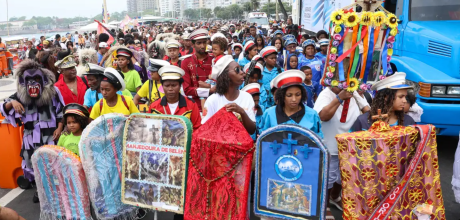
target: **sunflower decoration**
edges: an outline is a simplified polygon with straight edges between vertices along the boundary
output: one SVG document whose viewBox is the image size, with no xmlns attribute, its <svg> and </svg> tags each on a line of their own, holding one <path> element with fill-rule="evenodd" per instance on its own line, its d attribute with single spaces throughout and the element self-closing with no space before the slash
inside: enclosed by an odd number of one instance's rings
<svg viewBox="0 0 460 220">
<path fill-rule="evenodd" d="M 346 16 L 345 19 L 344 23 L 347 27 L 351 28 L 359 24 L 360 20 L 359 16 L 354 12 L 350 12 L 345 15 Z"/>
<path fill-rule="evenodd" d="M 345 16 L 344 15 L 343 10 L 339 9 L 339 10 L 334 11 L 331 16 L 331 21 L 334 22 L 335 25 L 338 25 L 343 24 Z"/>
<path fill-rule="evenodd" d="M 386 20 L 387 27 L 388 25 L 391 29 L 395 29 L 398 25 L 398 20 L 396 16 L 394 14 L 390 13 L 389 13 L 387 17 L 387 22 Z"/>
<path fill-rule="evenodd" d="M 360 24 L 366 26 L 370 26 L 372 23 L 372 19 L 373 13 L 371 12 L 366 11 L 362 13 L 361 18 Z"/>
<path fill-rule="evenodd" d="M 355 78 L 351 78 L 350 77 L 348 86 L 347 91 L 349 92 L 353 92 L 357 90 L 358 90 L 359 86 L 359 81 Z"/>
<path fill-rule="evenodd" d="M 375 13 L 374 13 L 372 17 L 372 22 L 374 26 L 378 27 L 385 23 L 386 21 L 386 17 L 384 12 L 380 11 L 379 11 Z"/>
</svg>

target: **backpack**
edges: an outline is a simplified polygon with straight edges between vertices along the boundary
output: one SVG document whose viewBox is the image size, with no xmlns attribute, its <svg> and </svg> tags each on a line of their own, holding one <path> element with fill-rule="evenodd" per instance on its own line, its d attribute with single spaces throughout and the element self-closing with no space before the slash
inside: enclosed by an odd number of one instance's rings
<svg viewBox="0 0 460 220">
<path fill-rule="evenodd" d="M 130 108 L 129 110 L 129 105 L 128 105 L 124 96 L 122 94 L 121 97 L 123 103 L 128 110 L 129 112 Z M 103 100 L 101 100 L 100 103 L 100 112 L 102 112 L 103 106 Z"/>
</svg>

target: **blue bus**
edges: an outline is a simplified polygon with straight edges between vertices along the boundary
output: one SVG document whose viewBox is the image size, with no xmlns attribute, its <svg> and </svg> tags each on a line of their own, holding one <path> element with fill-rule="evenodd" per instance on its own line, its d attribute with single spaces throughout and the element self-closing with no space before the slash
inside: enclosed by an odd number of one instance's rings
<svg viewBox="0 0 460 220">
<path fill-rule="evenodd" d="M 384 4 L 385 8 L 396 15 L 399 19 L 399 33 L 396 38 L 391 65 L 394 71 L 407 73 L 407 80 L 414 86 L 418 105 L 423 108 L 424 112 L 421 118 L 421 124 L 432 124 L 436 126 L 438 135 L 454 136 L 459 135 L 460 127 L 460 0 L 387 0 Z"/>
</svg>

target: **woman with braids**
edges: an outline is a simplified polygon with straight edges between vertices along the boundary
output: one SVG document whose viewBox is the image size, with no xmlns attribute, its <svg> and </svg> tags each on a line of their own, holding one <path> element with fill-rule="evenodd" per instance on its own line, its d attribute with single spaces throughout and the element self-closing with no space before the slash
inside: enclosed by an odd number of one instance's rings
<svg viewBox="0 0 460 220">
<path fill-rule="evenodd" d="M 322 138 L 323 138 L 323 134 L 321 130 L 321 122 L 318 113 L 312 109 L 304 105 L 307 99 L 306 89 L 301 85 L 305 78 L 305 74 L 299 70 L 289 70 L 280 74 L 272 80 L 273 86 L 277 89 L 275 93 L 275 99 L 278 105 L 268 108 L 263 114 L 260 126 L 260 133 L 272 127 L 282 124 L 295 124 L 311 130 Z"/>
<path fill-rule="evenodd" d="M 372 119 L 372 116 L 378 115 L 378 110 L 380 109 L 382 114 L 387 114 L 388 116 L 382 119 L 391 126 L 401 125 L 406 126 L 414 125 L 415 121 L 409 116 L 404 113 L 405 106 L 407 101 L 406 98 L 409 89 L 413 88 L 411 86 L 405 84 L 406 73 L 398 72 L 393 75 L 386 78 L 376 83 L 371 88 L 377 92 L 372 103 L 370 113 L 368 112 L 358 117 L 351 129 L 353 131 L 357 131 L 368 130 L 377 119 Z"/>
<path fill-rule="evenodd" d="M 246 130 L 249 134 L 253 134 L 256 130 L 254 108 L 255 105 L 252 97 L 249 93 L 239 90 L 239 88 L 244 82 L 246 75 L 241 69 L 237 62 L 236 63 L 231 55 L 225 55 L 216 62 L 212 69 L 211 77 L 215 80 L 217 80 L 216 89 L 216 93 L 208 97 L 204 105 L 202 123 L 203 124 L 222 108 L 225 107 L 227 111 L 233 111 L 241 121 Z"/>
</svg>

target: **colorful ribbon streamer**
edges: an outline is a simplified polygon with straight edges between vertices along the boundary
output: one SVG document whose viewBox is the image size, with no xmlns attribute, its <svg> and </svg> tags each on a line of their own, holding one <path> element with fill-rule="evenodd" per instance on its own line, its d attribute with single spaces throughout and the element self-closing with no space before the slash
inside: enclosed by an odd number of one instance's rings
<svg viewBox="0 0 460 220">
<path fill-rule="evenodd" d="M 390 32 L 387 28 L 385 37 L 384 46 L 381 55 L 383 71 L 383 74 L 381 74 L 385 76 L 387 75 L 388 67 L 388 62 L 387 58 L 388 54 L 388 45 L 387 40 Z"/>
<path fill-rule="evenodd" d="M 369 45 L 368 50 L 365 67 L 364 73 L 363 82 L 366 83 L 368 78 L 369 72 L 371 67 L 374 48 L 374 45 L 375 39 L 373 36 L 374 32 L 374 28 L 370 27 L 368 28 L 370 29 L 369 36 Z"/>
</svg>

